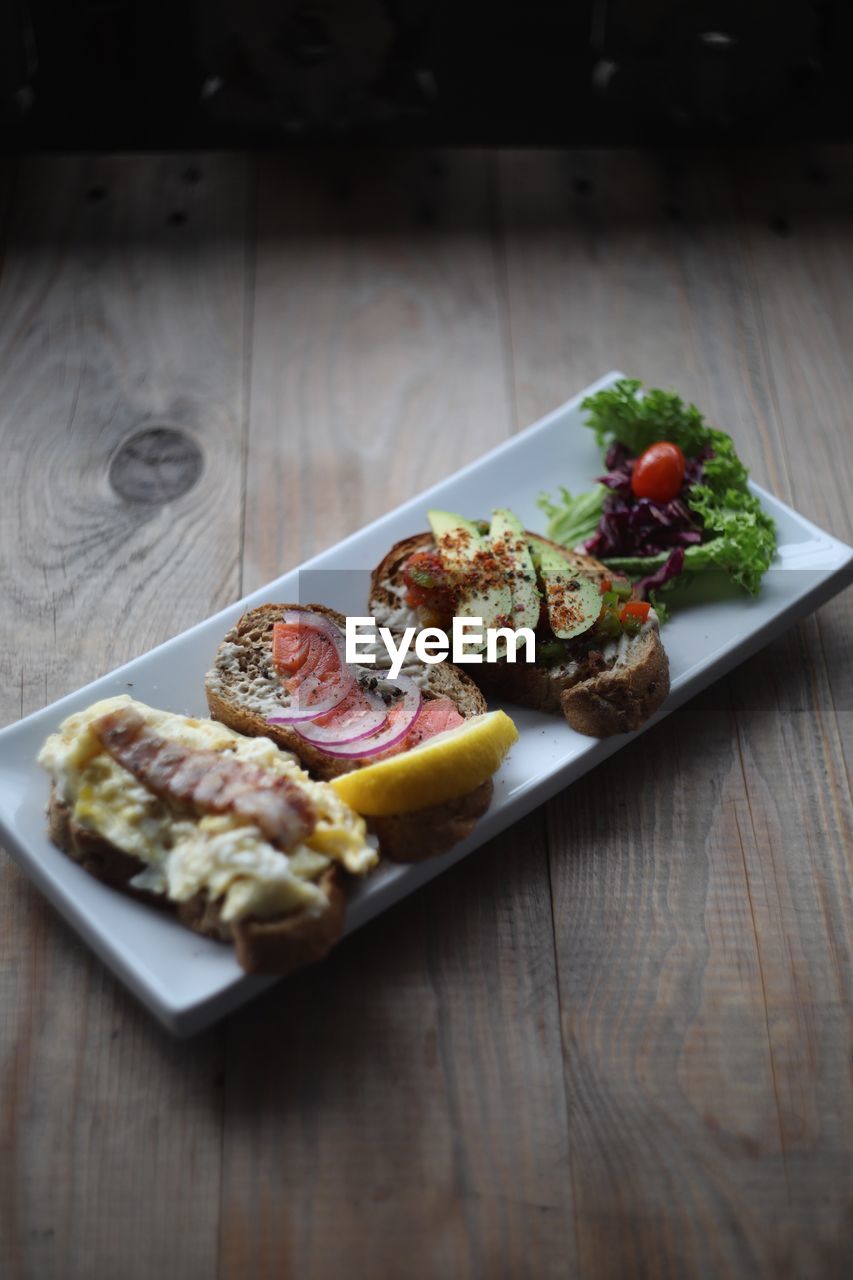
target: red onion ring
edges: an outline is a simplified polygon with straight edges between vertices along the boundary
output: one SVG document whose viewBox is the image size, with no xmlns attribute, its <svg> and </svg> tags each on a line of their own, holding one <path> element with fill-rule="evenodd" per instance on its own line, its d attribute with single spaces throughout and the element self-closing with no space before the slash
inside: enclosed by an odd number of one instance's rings
<svg viewBox="0 0 853 1280">
<path fill-rule="evenodd" d="M 339 629 L 325 617 L 306 610 L 288 610 L 283 617 L 284 622 L 309 629 L 325 636 L 335 649 L 339 660 L 340 673 L 331 684 L 316 677 L 308 677 L 295 691 L 291 702 L 279 715 L 267 717 L 267 723 L 288 725 L 313 720 L 335 709 L 349 693 L 356 679 L 345 660 L 344 641 Z M 312 702 L 305 701 L 319 690 L 325 690 L 325 695 Z"/>
<path fill-rule="evenodd" d="M 335 743 L 323 743 L 323 750 L 329 755 L 345 758 L 366 758 L 391 748 L 406 736 L 416 721 L 422 707 L 422 696 L 417 684 L 409 677 L 402 674 L 393 679 L 389 676 L 380 676 L 383 681 L 399 688 L 403 693 L 402 712 L 371 737 L 361 737 L 348 741 L 339 740 Z"/>
<path fill-rule="evenodd" d="M 360 688 L 361 702 L 339 719 L 331 723 L 323 724 L 317 721 L 327 718 L 324 714 L 309 723 L 295 725 L 296 731 L 307 743 L 325 748 L 330 744 L 340 746 L 369 737 L 385 724 L 388 718 L 388 708 L 380 696 Z M 327 715 L 333 715 L 336 708 Z"/>
</svg>

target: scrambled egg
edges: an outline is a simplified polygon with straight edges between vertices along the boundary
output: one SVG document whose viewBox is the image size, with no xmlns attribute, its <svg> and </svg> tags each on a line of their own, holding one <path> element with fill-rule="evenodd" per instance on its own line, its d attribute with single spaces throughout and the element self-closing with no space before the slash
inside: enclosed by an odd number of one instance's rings
<svg viewBox="0 0 853 1280">
<path fill-rule="evenodd" d="M 46 742 L 37 758 L 52 777 L 59 797 L 70 807 L 74 819 L 146 865 L 131 883 L 135 887 L 183 901 L 204 889 L 213 900 L 222 899 L 222 918 L 228 922 L 248 916 L 271 917 L 304 909 L 322 910 L 326 900 L 316 881 L 333 861 L 362 876 L 379 860 L 363 821 L 327 784 L 312 780 L 294 757 L 265 738 L 247 738 L 214 721 L 189 718 L 148 707 L 124 695 L 107 699 L 69 717 Z M 298 782 L 316 808 L 316 828 L 306 840 L 285 854 L 270 843 L 258 827 L 236 813 L 209 815 L 196 819 L 180 816 L 105 752 L 90 725 L 117 707 L 132 705 L 158 735 L 191 747 L 231 753 L 237 758 Z"/>
</svg>

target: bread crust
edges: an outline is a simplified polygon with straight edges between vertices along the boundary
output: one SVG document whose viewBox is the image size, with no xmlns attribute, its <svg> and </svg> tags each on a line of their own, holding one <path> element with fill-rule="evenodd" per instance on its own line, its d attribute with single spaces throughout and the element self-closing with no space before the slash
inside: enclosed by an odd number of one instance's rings
<svg viewBox="0 0 853 1280">
<path fill-rule="evenodd" d="M 457 799 L 411 813 L 365 818 L 369 830 L 377 836 L 382 856 L 397 863 L 418 861 L 445 852 L 471 832 L 480 816 L 488 809 L 494 790 L 490 779 L 473 791 Z M 261 715 L 240 704 L 238 691 L 230 698 L 212 678 L 213 670 L 204 681 L 210 716 L 247 736 L 268 736 L 280 747 L 293 753 L 313 776 L 326 781 L 360 767 L 358 762 L 331 756 L 304 740 L 288 725 L 272 725 Z M 298 605 L 285 603 L 261 605 L 247 612 L 222 640 L 217 657 L 225 644 L 235 644 L 245 651 L 247 664 L 269 661 L 273 623 L 288 609 L 306 609 L 323 615 L 343 628 L 345 616 L 321 604 Z M 487 712 L 487 703 L 480 689 L 469 676 L 448 662 L 430 668 L 430 683 L 424 697 L 448 696 L 465 718 Z"/>
<path fill-rule="evenodd" d="M 567 722 L 580 733 L 598 737 L 631 732 L 641 727 L 662 704 L 668 694 L 670 685 L 668 659 L 656 626 L 633 639 L 630 652 L 630 664 L 599 673 L 560 692 L 560 705 Z"/>
<path fill-rule="evenodd" d="M 570 727 L 587 736 L 605 737 L 638 729 L 663 704 L 670 687 L 668 659 L 655 624 L 630 641 L 629 660 L 612 669 L 579 681 L 576 674 L 522 662 L 472 663 L 471 673 L 478 686 L 493 697 L 543 712 L 563 715 Z M 435 546 L 432 534 L 427 531 L 401 540 L 392 547 L 372 574 L 368 610 L 375 614 L 377 607 L 393 608 L 400 602 L 391 587 L 402 584 L 402 569 L 411 554 Z M 599 582 L 613 576 L 606 566 L 594 557 L 571 551 L 548 539 L 541 539 L 560 553 L 574 570 Z"/>
<path fill-rule="evenodd" d="M 346 907 L 345 875 L 337 865 L 332 864 L 316 882 L 327 899 L 327 906 L 318 914 L 302 911 L 276 919 L 248 918 L 232 922 L 222 920 L 220 904 L 201 892 L 183 902 L 175 902 L 161 895 L 134 888 L 129 882 L 145 867 L 140 860 L 128 854 L 97 833 L 75 821 L 69 808 L 52 786 L 48 806 L 48 830 L 52 842 L 95 878 L 140 900 L 175 914 L 183 925 L 200 935 L 234 945 L 238 962 L 247 973 L 283 975 L 324 957 L 343 933 Z"/>
<path fill-rule="evenodd" d="M 479 818 L 489 809 L 493 795 L 493 781 L 489 779 L 478 787 L 460 798 L 410 814 L 377 816 L 365 819 L 370 830 L 376 834 L 383 856 L 397 863 L 418 862 L 443 853 L 470 834 Z"/>
</svg>

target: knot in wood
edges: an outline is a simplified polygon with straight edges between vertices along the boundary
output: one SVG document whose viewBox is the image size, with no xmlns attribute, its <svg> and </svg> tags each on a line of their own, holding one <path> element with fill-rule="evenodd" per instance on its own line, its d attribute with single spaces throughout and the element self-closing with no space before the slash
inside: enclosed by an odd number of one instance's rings
<svg viewBox="0 0 853 1280">
<path fill-rule="evenodd" d="M 121 497 L 131 502 L 159 504 L 174 500 L 188 491 L 199 479 L 203 466 L 203 455 L 195 441 L 180 431 L 167 427 L 155 427 L 138 432 L 127 440 L 113 457 L 109 471 L 109 480 L 112 487 Z"/>
</svg>

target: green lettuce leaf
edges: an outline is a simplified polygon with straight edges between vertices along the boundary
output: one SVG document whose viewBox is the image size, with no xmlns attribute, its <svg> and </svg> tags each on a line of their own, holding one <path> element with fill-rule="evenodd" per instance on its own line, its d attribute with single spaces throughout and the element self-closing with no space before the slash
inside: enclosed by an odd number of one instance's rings
<svg viewBox="0 0 853 1280">
<path fill-rule="evenodd" d="M 586 425 L 594 430 L 599 445 L 604 451 L 613 440 L 619 440 L 637 456 L 653 443 L 664 439 L 678 444 L 686 455 L 692 456 L 708 441 L 709 431 L 698 409 L 692 404 L 686 406 L 676 393 L 652 388 L 643 395 L 640 379 L 619 379 L 613 386 L 584 399 L 580 408 L 588 413 Z"/>
<path fill-rule="evenodd" d="M 775 523 L 763 510 L 758 499 L 747 488 L 723 488 L 721 484 L 710 481 L 690 488 L 687 495 L 688 506 L 702 519 L 705 541 L 685 550 L 685 570 L 716 568 L 726 570 L 736 584 L 753 594 L 758 592 L 761 580 L 772 560 L 776 549 Z"/>
<path fill-rule="evenodd" d="M 543 493 L 536 503 L 549 517 L 548 533 L 550 537 L 563 545 L 571 548 L 595 534 L 601 515 L 603 502 L 607 492 L 606 486 L 596 485 L 595 489 L 573 497 L 565 486 L 559 489 L 560 498 L 556 504 Z"/>
</svg>

